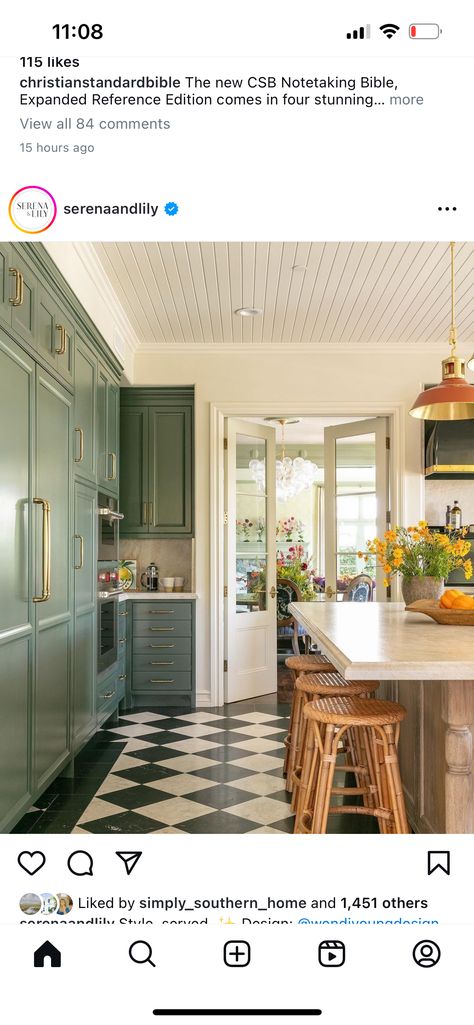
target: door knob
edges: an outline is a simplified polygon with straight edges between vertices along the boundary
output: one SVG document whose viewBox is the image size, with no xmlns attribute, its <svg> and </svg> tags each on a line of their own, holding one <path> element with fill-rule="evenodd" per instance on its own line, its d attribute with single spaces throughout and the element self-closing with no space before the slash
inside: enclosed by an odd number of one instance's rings
<svg viewBox="0 0 474 1025">
<path fill-rule="evenodd" d="M 325 592 L 326 596 L 330 599 L 336 595 L 336 593 L 329 584 L 325 590 Z"/>
</svg>

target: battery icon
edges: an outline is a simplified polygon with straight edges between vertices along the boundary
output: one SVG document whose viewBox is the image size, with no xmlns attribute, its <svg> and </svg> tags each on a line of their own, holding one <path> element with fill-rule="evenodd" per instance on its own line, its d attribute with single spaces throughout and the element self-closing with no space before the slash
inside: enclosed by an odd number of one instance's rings
<svg viewBox="0 0 474 1025">
<path fill-rule="evenodd" d="M 439 25 L 434 23 L 417 23 L 409 25 L 409 36 L 411 39 L 430 40 L 439 38 L 441 31 Z"/>
</svg>

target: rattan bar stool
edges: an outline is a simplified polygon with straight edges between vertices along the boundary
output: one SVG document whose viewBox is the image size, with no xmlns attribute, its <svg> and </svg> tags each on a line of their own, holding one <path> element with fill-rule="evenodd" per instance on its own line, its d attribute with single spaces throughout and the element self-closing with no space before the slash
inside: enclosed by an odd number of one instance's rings
<svg viewBox="0 0 474 1025">
<path fill-rule="evenodd" d="M 397 753 L 400 725 L 406 715 L 406 709 L 401 705 L 393 702 L 335 695 L 308 703 L 304 707 L 303 714 L 308 723 L 308 731 L 303 770 L 305 803 L 295 824 L 295 833 L 326 833 L 328 816 L 332 813 L 343 814 L 353 813 L 377 817 L 381 833 L 409 833 Z M 335 765 L 340 742 L 349 731 L 358 738 L 357 755 L 360 759 L 360 764 Z M 333 786 L 335 771 L 351 772 L 357 777 L 358 787 Z M 331 795 L 359 795 L 365 798 L 364 805 L 331 805 Z"/>
<path fill-rule="evenodd" d="M 295 706 L 296 682 L 300 675 L 312 673 L 329 672 L 337 673 L 336 669 L 328 660 L 325 656 L 319 656 L 308 654 L 302 655 L 293 655 L 286 658 L 285 663 L 286 667 L 291 671 L 293 678 L 293 693 L 292 706 L 290 716 L 289 731 L 284 742 L 286 747 L 284 766 L 283 773 L 287 778 L 287 790 L 291 792 L 292 787 L 291 780 L 291 775 L 294 765 L 294 760 L 292 752 L 292 746 L 293 722 Z"/>
<path fill-rule="evenodd" d="M 303 756 L 306 745 L 307 723 L 303 716 L 303 710 L 306 704 L 318 697 L 324 698 L 331 695 L 352 696 L 366 695 L 375 692 L 379 685 L 379 681 L 347 681 L 337 671 L 325 672 L 321 670 L 316 674 L 304 674 L 297 679 L 294 693 L 290 723 L 290 731 L 287 738 L 287 774 L 286 789 L 293 794 L 292 807 L 296 814 L 304 798 L 299 792 L 301 787 L 305 788 L 307 780 L 303 780 Z M 344 747 L 349 754 L 351 764 L 357 764 L 359 760 L 357 749 L 357 738 L 349 730 Z"/>
</svg>

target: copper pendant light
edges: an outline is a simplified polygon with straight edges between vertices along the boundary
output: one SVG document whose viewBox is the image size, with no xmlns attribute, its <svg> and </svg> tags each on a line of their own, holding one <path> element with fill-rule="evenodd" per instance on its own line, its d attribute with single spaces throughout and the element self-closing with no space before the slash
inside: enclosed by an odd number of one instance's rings
<svg viewBox="0 0 474 1025">
<path fill-rule="evenodd" d="M 410 411 L 411 415 L 419 419 L 440 421 L 445 420 L 461 420 L 474 419 L 474 386 L 467 382 L 465 376 L 465 360 L 456 354 L 457 336 L 457 331 L 455 319 L 455 296 L 454 251 L 455 243 L 451 241 L 451 307 L 452 315 L 449 342 L 451 349 L 451 355 L 442 361 L 442 381 L 439 385 L 423 390 L 417 397 Z"/>
</svg>

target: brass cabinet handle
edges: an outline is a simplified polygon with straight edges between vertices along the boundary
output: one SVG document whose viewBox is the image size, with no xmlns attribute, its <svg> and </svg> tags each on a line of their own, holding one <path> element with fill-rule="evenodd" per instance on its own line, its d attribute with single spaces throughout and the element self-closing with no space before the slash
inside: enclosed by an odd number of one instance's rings
<svg viewBox="0 0 474 1025">
<path fill-rule="evenodd" d="M 153 526 L 153 502 L 149 502 L 148 504 L 149 508 L 149 524 Z"/>
<path fill-rule="evenodd" d="M 126 639 L 124 638 L 120 638 L 118 642 L 120 644 L 124 644 Z"/>
<path fill-rule="evenodd" d="M 148 509 L 148 505 L 145 501 L 143 504 L 143 512 L 142 519 L 143 525 L 148 525 L 148 514 L 147 516 Z"/>
<path fill-rule="evenodd" d="M 15 276 L 15 296 L 9 299 L 10 305 L 17 307 L 22 305 L 24 300 L 24 281 L 23 276 L 19 270 L 15 268 L 9 268 L 9 273 Z"/>
<path fill-rule="evenodd" d="M 40 498 L 33 498 L 33 502 L 42 506 L 43 512 L 42 545 L 42 575 L 43 581 L 42 594 L 39 596 L 33 596 L 33 602 L 37 603 L 44 602 L 50 599 L 51 595 L 51 521 L 50 516 L 51 508 L 50 504 L 47 500 Z"/>
<path fill-rule="evenodd" d="M 60 343 L 59 348 L 54 349 L 57 355 L 64 355 L 66 351 L 67 340 L 66 329 L 63 325 L 57 324 L 55 329 L 60 332 Z"/>
<path fill-rule="evenodd" d="M 110 698 L 114 696 L 116 692 L 115 690 L 111 691 L 105 692 L 102 694 L 102 698 L 106 699 Z"/>
<path fill-rule="evenodd" d="M 175 627 L 164 627 L 154 628 L 150 627 L 149 630 L 151 632 L 170 632 L 174 631 Z"/>
<path fill-rule="evenodd" d="M 79 426 L 74 428 L 74 433 L 79 433 L 79 456 L 74 457 L 74 462 L 78 463 L 82 462 L 84 457 L 84 432 L 82 427 Z"/>
<path fill-rule="evenodd" d="M 277 593 L 276 590 L 275 586 L 271 586 L 273 587 L 271 588 L 269 594 L 271 598 L 275 598 Z"/>
<path fill-rule="evenodd" d="M 148 614 L 155 614 L 160 615 L 158 614 L 167 615 L 174 614 L 176 610 L 174 609 L 161 609 L 157 610 L 149 610 Z"/>
<path fill-rule="evenodd" d="M 128 612 L 126 611 L 121 611 L 123 612 L 119 612 L 118 615 L 124 617 L 124 616 L 128 616 Z"/>
<path fill-rule="evenodd" d="M 127 674 L 122 674 L 119 676 L 119 680 L 123 680 L 127 679 Z"/>
<path fill-rule="evenodd" d="M 74 534 L 74 539 L 79 540 L 80 544 L 80 560 L 79 565 L 75 564 L 74 566 L 75 570 L 81 570 L 84 565 L 84 539 L 82 535 L 78 534 Z"/>
<path fill-rule="evenodd" d="M 151 678 L 150 683 L 155 684 L 174 684 L 175 680 L 174 679 L 170 679 L 160 680 L 152 679 Z"/>
<path fill-rule="evenodd" d="M 173 665 L 175 661 L 171 660 L 168 660 L 170 661 L 152 661 L 151 660 L 150 665 L 154 666 L 158 666 Z"/>
<path fill-rule="evenodd" d="M 176 645 L 172 644 L 151 644 L 148 646 L 152 649 L 174 649 Z"/>
<path fill-rule="evenodd" d="M 112 470 L 111 474 L 107 474 L 107 480 L 117 480 L 117 458 L 115 452 L 108 452 L 108 459 L 112 459 Z"/>
</svg>

